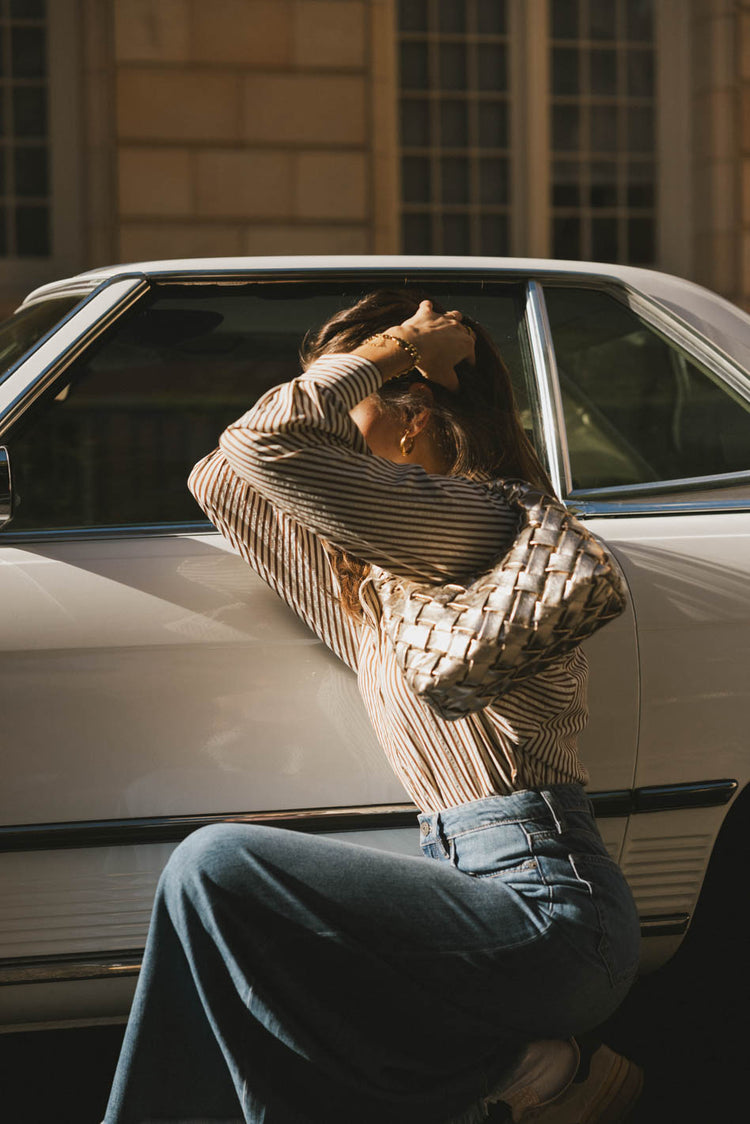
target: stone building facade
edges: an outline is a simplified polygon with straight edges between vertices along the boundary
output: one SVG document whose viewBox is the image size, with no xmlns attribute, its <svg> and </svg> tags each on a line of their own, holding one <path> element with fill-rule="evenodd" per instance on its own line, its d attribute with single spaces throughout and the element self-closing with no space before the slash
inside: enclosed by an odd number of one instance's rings
<svg viewBox="0 0 750 1124">
<path fill-rule="evenodd" d="M 0 230 L 0 302 L 6 311 L 33 285 L 88 267 L 118 261 L 211 255 L 394 253 L 404 250 L 602 258 L 655 266 L 697 280 L 750 308 L 750 0 L 48 0 L 0 1 L 13 114 L 6 119 L 6 234 Z M 15 106 L 40 105 L 48 98 L 42 117 L 31 126 Z"/>
</svg>

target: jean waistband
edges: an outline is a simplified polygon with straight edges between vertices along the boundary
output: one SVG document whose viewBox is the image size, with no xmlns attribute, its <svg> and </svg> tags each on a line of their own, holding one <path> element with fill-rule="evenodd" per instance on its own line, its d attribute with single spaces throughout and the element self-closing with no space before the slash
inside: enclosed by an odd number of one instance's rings
<svg viewBox="0 0 750 1124">
<path fill-rule="evenodd" d="M 568 817 L 573 813 L 583 813 L 594 818 L 593 806 L 581 785 L 574 783 L 547 786 L 543 789 L 523 790 L 504 795 L 493 795 L 437 812 L 423 812 L 418 815 L 422 836 L 431 835 L 439 828 L 443 838 L 449 839 L 465 832 L 498 823 L 538 821 L 561 833 L 566 830 Z"/>
</svg>

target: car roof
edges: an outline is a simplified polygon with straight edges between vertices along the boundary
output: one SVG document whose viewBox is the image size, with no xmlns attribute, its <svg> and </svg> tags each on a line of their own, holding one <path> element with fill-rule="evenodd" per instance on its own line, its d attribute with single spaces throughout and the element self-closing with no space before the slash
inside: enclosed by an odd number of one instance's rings
<svg viewBox="0 0 750 1124">
<path fill-rule="evenodd" d="M 144 275 L 158 281 L 179 280 L 200 275 L 212 280 L 247 273 L 258 277 L 276 274 L 367 273 L 371 275 L 401 273 L 462 274 L 464 279 L 486 279 L 489 274 L 496 279 L 533 276 L 553 281 L 577 279 L 583 282 L 616 285 L 641 294 L 670 310 L 729 354 L 746 369 L 750 369 L 750 315 L 717 294 L 691 281 L 655 270 L 615 264 L 531 258 L 366 255 L 348 256 L 327 256 L 210 257 L 132 262 L 97 268 L 38 288 L 26 297 L 24 304 L 55 296 L 88 292 L 109 279 L 129 274 Z"/>
</svg>

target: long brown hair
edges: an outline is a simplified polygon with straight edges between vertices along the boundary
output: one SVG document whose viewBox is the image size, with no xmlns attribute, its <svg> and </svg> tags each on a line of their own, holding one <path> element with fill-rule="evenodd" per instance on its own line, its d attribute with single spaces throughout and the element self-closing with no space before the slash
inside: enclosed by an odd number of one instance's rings
<svg viewBox="0 0 750 1124">
<path fill-rule="evenodd" d="M 430 433 L 447 466 L 446 474 L 486 480 L 498 477 L 519 477 L 551 493 L 553 488 L 522 426 L 515 403 L 510 375 L 491 337 L 482 326 L 464 316 L 476 335 L 475 364 L 461 363 L 456 368 L 461 388 L 454 393 L 433 382 L 428 382 L 434 400 L 431 408 Z M 415 291 L 382 289 L 369 293 L 351 307 L 338 312 L 317 330 L 307 333 L 299 353 L 304 367 L 323 354 L 352 351 L 371 335 L 398 324 L 415 314 L 426 295 Z M 340 584 L 342 605 L 351 615 L 359 614 L 358 590 L 370 566 L 361 560 L 329 545 L 333 566 Z M 402 418 L 405 427 L 412 416 L 424 406 L 410 394 L 410 386 L 421 377 L 414 371 L 384 384 L 376 394 L 381 408 Z M 433 308 L 438 312 L 445 311 L 433 299 Z"/>
</svg>

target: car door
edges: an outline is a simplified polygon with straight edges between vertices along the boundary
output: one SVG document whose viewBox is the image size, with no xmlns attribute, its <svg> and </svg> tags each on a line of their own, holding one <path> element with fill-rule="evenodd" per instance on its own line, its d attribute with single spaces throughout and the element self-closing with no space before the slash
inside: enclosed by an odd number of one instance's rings
<svg viewBox="0 0 750 1124">
<path fill-rule="evenodd" d="M 728 358 L 696 337 L 691 351 L 690 334 L 668 313 L 625 291 L 600 290 L 594 285 L 545 283 L 544 295 L 564 422 L 570 502 L 582 509 L 590 526 L 608 543 L 623 567 L 631 592 L 637 625 L 640 684 L 638 756 L 630 818 L 621 859 L 648 932 L 671 940 L 688 924 L 728 799 L 747 781 L 747 708 L 750 667 L 750 383 Z"/>
<path fill-rule="evenodd" d="M 0 537 L 0 595 L 5 605 L 0 656 L 6 772 L 0 803 L 0 899 L 7 922 L 0 930 L 0 982 L 32 978 L 43 986 L 70 978 L 115 980 L 134 969 L 144 940 L 155 882 L 173 843 L 202 822 L 236 816 L 342 834 L 394 849 L 415 851 L 414 812 L 374 740 L 353 677 L 260 581 L 204 519 L 184 486 L 191 464 L 215 446 L 220 431 L 266 389 L 296 374 L 303 332 L 383 280 L 351 277 L 255 280 L 239 275 L 217 282 L 197 275 L 179 280 L 113 279 L 121 305 L 99 302 L 100 323 L 89 314 L 85 333 L 69 328 L 63 345 L 14 372 L 2 432 L 12 471 L 14 516 Z M 533 435 L 539 420 L 523 283 L 464 283 L 432 276 L 429 293 L 489 324 L 511 369 L 522 413 Z M 599 726 L 615 708 L 621 720 L 593 769 L 599 786 L 608 792 L 631 784 L 635 742 L 635 660 L 632 622 L 622 621 L 603 642 L 620 662 Z M 117 1013 L 126 1006 L 118 983 L 106 991 L 53 1000 L 65 1014 Z M 25 1017 L 28 989 L 4 989 L 5 1008 Z M 624 824 L 621 816 L 607 820 L 610 849 L 618 853 Z"/>
</svg>

